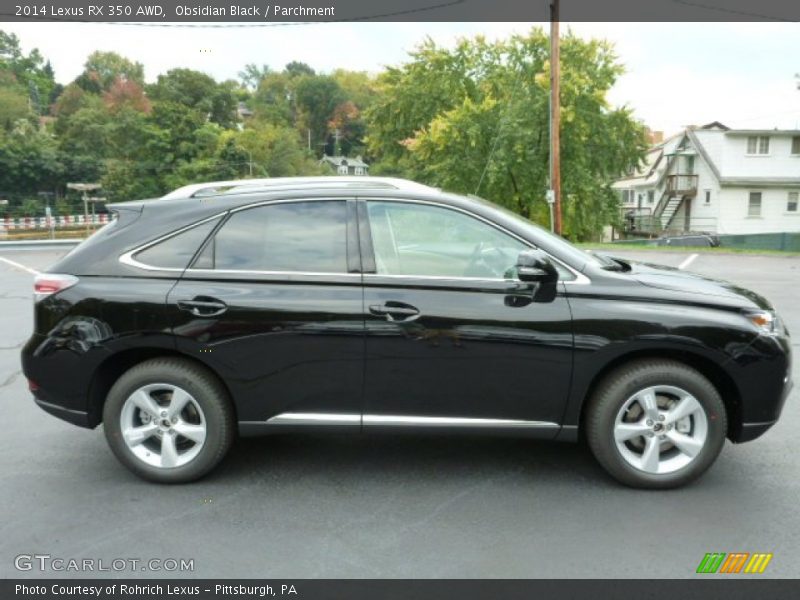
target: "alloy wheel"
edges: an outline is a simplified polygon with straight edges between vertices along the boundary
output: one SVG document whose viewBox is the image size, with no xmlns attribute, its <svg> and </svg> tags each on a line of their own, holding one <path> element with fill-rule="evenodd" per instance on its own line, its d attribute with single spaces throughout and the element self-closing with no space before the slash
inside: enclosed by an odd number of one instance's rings
<svg viewBox="0 0 800 600">
<path fill-rule="evenodd" d="M 124 404 L 120 416 L 120 427 L 123 440 L 130 451 L 141 461 L 151 466 L 166 469 L 180 467 L 189 463 L 200 453 L 206 440 L 207 430 L 206 419 L 199 404 L 192 395 L 180 387 L 170 384 L 155 383 L 142 386 L 129 395 Z"/>
<path fill-rule="evenodd" d="M 630 466 L 649 474 L 667 474 L 680 470 L 693 462 L 705 446 L 708 435 L 708 418 L 701 404 L 690 392 L 674 386 L 659 385 L 648 387 L 638 391 L 625 402 L 616 416 L 613 433 L 617 449 L 623 458 Z"/>
</svg>

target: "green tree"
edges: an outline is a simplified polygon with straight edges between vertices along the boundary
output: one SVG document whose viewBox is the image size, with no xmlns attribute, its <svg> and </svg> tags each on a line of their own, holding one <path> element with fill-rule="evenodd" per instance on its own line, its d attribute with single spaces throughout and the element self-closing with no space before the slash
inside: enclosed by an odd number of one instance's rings
<svg viewBox="0 0 800 600">
<path fill-rule="evenodd" d="M 253 63 L 248 63 L 238 74 L 243 86 L 254 90 L 258 89 L 261 82 L 265 77 L 269 75 L 272 71 L 268 65 L 259 66 Z"/>
<path fill-rule="evenodd" d="M 266 123 L 255 125 L 238 132 L 226 132 L 221 139 L 223 149 L 232 141 L 235 146 L 229 146 L 227 160 L 236 160 L 242 163 L 239 167 L 239 176 L 249 175 L 250 164 L 252 160 L 254 177 L 281 177 L 319 174 L 319 168 L 316 160 L 311 157 L 303 147 L 302 140 L 295 129 Z M 232 152 L 234 148 L 238 149 L 237 153 Z"/>
<path fill-rule="evenodd" d="M 319 76 L 303 75 L 298 78 L 295 87 L 296 106 L 298 113 L 297 126 L 302 131 L 307 129 L 311 131 L 312 147 L 318 148 L 320 145 L 328 143 L 329 124 L 337 107 L 346 100 L 344 93 L 334 78 L 330 76 Z"/>
<path fill-rule="evenodd" d="M 170 102 L 182 104 L 199 112 L 205 118 L 223 127 L 233 127 L 237 121 L 236 112 L 237 102 L 234 92 L 235 82 L 217 83 L 213 78 L 203 73 L 187 69 L 173 69 L 162 75 L 159 75 L 156 83 L 147 87 L 149 98 L 155 102 Z"/>
<path fill-rule="evenodd" d="M 0 128 L 9 131 L 13 128 L 14 123 L 21 119 L 25 119 L 31 116 L 31 112 L 29 108 L 27 95 L 17 86 L 0 86 Z"/>
<path fill-rule="evenodd" d="M 302 76 L 313 76 L 316 74 L 313 68 L 303 62 L 297 61 L 292 61 L 285 66 L 284 73 L 288 75 L 291 78 Z"/>
<path fill-rule="evenodd" d="M 277 125 L 294 125 L 296 112 L 294 98 L 294 87 L 291 80 L 286 73 L 273 73 L 264 76 L 261 80 L 253 98 L 253 108 L 257 120 L 265 121 Z"/>
<path fill-rule="evenodd" d="M 52 135 L 42 130 L 25 120 L 16 121 L 12 130 L 6 133 L 0 133 L 0 190 L 8 191 L 17 196 L 35 196 L 36 192 L 54 190 L 63 182 L 64 168 L 56 141 Z"/>
<path fill-rule="evenodd" d="M 134 82 L 140 86 L 144 86 L 144 72 L 142 64 L 128 59 L 114 52 L 95 51 L 88 57 L 84 66 L 84 70 L 75 81 L 85 91 L 98 94 L 109 90 L 118 79 Z"/>
<path fill-rule="evenodd" d="M 56 85 L 52 67 L 49 62 L 45 60 L 37 48 L 26 54 L 22 52 L 17 36 L 0 30 L 0 87 L 4 78 L 3 73 L 12 74 L 14 79 L 31 99 L 33 107 L 38 113 L 43 114 L 47 112 L 50 97 Z"/>
<path fill-rule="evenodd" d="M 379 98 L 368 111 L 368 149 L 382 164 L 372 172 L 391 171 L 463 193 L 477 193 L 546 225 L 549 210 L 545 200 L 549 157 L 548 124 L 549 72 L 549 39 L 541 29 L 533 29 L 529 34 L 491 43 L 480 37 L 462 41 L 452 50 L 439 47 L 429 40 L 411 55 L 412 60 L 403 66 L 389 69 L 378 79 Z M 617 199 L 609 185 L 619 174 L 642 159 L 646 146 L 643 127 L 635 121 L 628 109 L 609 107 L 605 96 L 622 71 L 609 43 L 567 35 L 562 41 L 561 132 L 564 233 L 575 239 L 586 239 L 617 218 Z"/>
</svg>

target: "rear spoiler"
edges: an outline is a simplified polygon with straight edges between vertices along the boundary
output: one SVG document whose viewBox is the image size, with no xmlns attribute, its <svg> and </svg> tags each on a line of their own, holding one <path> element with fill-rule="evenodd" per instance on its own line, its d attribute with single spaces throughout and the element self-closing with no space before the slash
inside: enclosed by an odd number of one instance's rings
<svg viewBox="0 0 800 600">
<path fill-rule="evenodd" d="M 143 210 L 145 201 L 131 201 L 129 202 L 123 202 L 108 204 L 105 206 L 109 211 L 118 215 L 122 212 L 134 212 L 141 213 Z"/>
</svg>

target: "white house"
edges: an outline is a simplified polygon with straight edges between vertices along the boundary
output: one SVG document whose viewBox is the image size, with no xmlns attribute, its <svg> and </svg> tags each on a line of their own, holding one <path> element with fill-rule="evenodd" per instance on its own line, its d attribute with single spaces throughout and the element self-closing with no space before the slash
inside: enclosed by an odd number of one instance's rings
<svg viewBox="0 0 800 600">
<path fill-rule="evenodd" d="M 642 168 L 614 182 L 613 188 L 619 190 L 627 229 L 645 232 L 707 232 L 724 234 L 800 232 L 800 130 L 735 130 L 715 122 L 701 127 L 690 127 L 652 147 Z"/>
<path fill-rule="evenodd" d="M 332 156 L 324 155 L 319 164 L 327 165 L 339 175 L 367 175 L 369 167 L 362 159 L 361 156 L 350 158 L 342 156 Z"/>
</svg>

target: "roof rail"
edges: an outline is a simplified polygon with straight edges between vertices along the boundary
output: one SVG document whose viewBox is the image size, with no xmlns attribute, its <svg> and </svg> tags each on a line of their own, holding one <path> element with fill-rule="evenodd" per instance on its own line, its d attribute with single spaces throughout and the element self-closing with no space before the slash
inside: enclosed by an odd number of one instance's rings
<svg viewBox="0 0 800 600">
<path fill-rule="evenodd" d="M 321 188 L 339 189 L 343 188 L 366 189 L 393 189 L 411 191 L 432 191 L 434 188 L 404 179 L 362 176 L 349 177 L 345 176 L 297 177 L 234 180 L 211 182 L 184 186 L 166 194 L 162 199 L 206 197 L 238 193 L 246 193 Z"/>
</svg>

